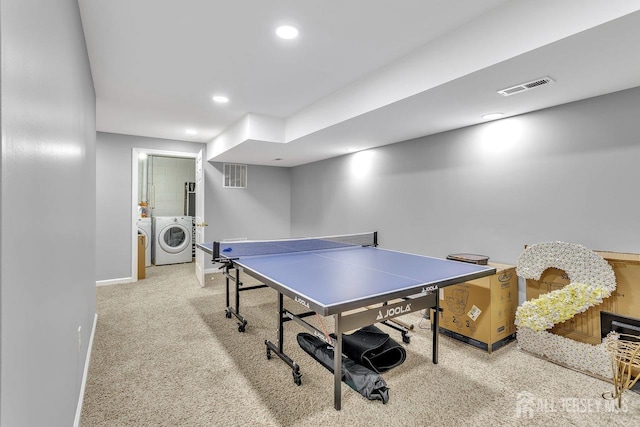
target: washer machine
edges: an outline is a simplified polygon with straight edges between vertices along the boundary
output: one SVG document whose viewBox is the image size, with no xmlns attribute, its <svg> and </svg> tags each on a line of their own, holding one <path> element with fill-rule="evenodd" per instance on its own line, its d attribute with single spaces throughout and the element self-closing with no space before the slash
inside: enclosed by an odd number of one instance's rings
<svg viewBox="0 0 640 427">
<path fill-rule="evenodd" d="M 192 216 L 180 216 L 178 217 L 153 217 L 152 226 L 153 230 L 152 234 L 154 239 L 151 256 L 153 264 L 160 265 L 192 262 Z"/>
<path fill-rule="evenodd" d="M 145 266 L 151 266 L 151 249 L 153 244 L 152 231 L 152 223 L 151 218 L 138 218 L 137 223 L 138 230 L 138 234 L 141 234 L 145 236 Z"/>
</svg>

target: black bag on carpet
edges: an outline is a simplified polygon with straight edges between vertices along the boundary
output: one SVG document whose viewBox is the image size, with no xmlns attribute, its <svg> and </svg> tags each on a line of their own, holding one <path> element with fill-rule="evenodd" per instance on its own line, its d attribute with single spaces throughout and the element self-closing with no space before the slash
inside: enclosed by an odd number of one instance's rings
<svg viewBox="0 0 640 427">
<path fill-rule="evenodd" d="M 375 326 L 371 325 L 362 328 L 350 335 L 343 335 L 343 353 L 352 359 L 377 373 L 382 373 L 403 363 L 406 358 L 406 351 L 403 346 L 394 341 L 390 336 Z"/>
<path fill-rule="evenodd" d="M 384 404 L 388 402 L 389 397 L 387 384 L 381 376 L 366 367 L 359 364 L 343 354 L 342 365 L 342 381 L 351 388 L 370 400 L 381 400 Z M 297 340 L 301 348 L 332 373 L 334 372 L 334 351 L 333 347 L 314 336 L 308 333 L 298 333 Z"/>
</svg>

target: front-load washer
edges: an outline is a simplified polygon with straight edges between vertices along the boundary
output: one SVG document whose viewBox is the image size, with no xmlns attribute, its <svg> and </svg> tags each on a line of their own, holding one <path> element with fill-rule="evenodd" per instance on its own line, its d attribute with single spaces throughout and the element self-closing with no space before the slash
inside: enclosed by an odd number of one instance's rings
<svg viewBox="0 0 640 427">
<path fill-rule="evenodd" d="M 153 264 L 160 265 L 192 262 L 192 216 L 179 216 L 177 217 L 153 217 L 152 225 L 154 242 L 152 245 L 152 251 L 151 255 Z"/>
<path fill-rule="evenodd" d="M 151 218 L 138 218 L 137 222 L 138 234 L 145 235 L 145 266 L 151 266 L 151 249 L 153 244 L 152 239 L 152 223 Z"/>
</svg>

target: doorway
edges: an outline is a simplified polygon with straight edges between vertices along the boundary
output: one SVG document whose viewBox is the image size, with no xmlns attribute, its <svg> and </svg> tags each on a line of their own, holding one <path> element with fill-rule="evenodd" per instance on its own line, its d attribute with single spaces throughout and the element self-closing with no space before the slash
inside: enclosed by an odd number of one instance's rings
<svg viewBox="0 0 640 427">
<path fill-rule="evenodd" d="M 138 277 L 138 220 L 143 214 L 149 218 L 162 215 L 169 216 L 183 216 L 184 199 L 176 196 L 176 200 L 172 201 L 162 196 L 163 203 L 158 204 L 158 189 L 149 185 L 149 157 L 168 160 L 172 159 L 190 162 L 194 172 L 197 166 L 197 158 L 202 155 L 202 150 L 198 153 L 181 152 L 141 148 L 132 148 L 132 197 L 131 204 L 132 208 L 131 223 L 132 236 L 131 251 L 132 257 L 131 264 L 132 278 L 135 282 Z M 203 196 L 204 191 L 195 191 L 195 198 L 196 206 L 204 204 Z M 195 172 L 192 180 L 195 181 Z M 204 179 L 199 183 L 203 185 Z M 146 157 L 146 161 L 140 159 Z M 196 237 L 192 235 L 192 239 Z"/>
</svg>

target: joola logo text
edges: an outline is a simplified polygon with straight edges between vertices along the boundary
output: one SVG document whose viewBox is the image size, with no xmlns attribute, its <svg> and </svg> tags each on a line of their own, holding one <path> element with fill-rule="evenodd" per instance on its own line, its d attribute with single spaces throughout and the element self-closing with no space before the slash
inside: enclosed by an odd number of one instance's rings
<svg viewBox="0 0 640 427">
<path fill-rule="evenodd" d="M 422 289 L 422 293 L 429 293 L 434 291 L 438 289 L 438 286 L 436 285 L 430 285 L 432 286 L 424 287 Z"/>
<path fill-rule="evenodd" d="M 410 303 L 405 306 L 398 306 L 394 308 L 390 308 L 385 310 L 379 310 L 378 317 L 377 315 L 376 320 L 384 319 L 402 314 L 407 313 L 411 311 L 411 303 Z"/>
<path fill-rule="evenodd" d="M 310 306 L 308 302 L 296 296 L 294 299 L 295 301 L 304 306 L 307 308 L 310 308 Z"/>
</svg>

